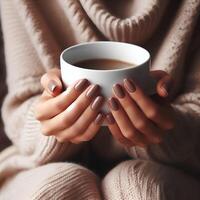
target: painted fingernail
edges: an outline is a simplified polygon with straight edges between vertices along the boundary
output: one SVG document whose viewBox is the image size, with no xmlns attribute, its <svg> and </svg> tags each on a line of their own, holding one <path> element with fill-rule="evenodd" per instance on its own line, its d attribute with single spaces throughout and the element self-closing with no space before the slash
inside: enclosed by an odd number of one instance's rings
<svg viewBox="0 0 200 200">
<path fill-rule="evenodd" d="M 164 95 L 164 96 L 168 96 L 171 84 L 170 82 L 168 82 L 164 83 L 162 86 L 161 84 L 161 89 Z"/>
<path fill-rule="evenodd" d="M 121 85 L 119 84 L 115 84 L 113 87 L 114 93 L 115 93 L 117 97 L 122 98 L 126 97 L 125 96 L 125 93 Z"/>
<path fill-rule="evenodd" d="M 91 105 L 91 109 L 95 111 L 98 111 L 101 107 L 103 105 L 104 99 L 102 96 L 98 96 L 98 98 L 97 96 Z"/>
<path fill-rule="evenodd" d="M 94 98 L 97 94 L 97 93 L 99 90 L 99 86 L 97 85 L 92 85 L 89 89 L 86 94 L 86 97 L 90 98 Z"/>
<path fill-rule="evenodd" d="M 104 115 L 101 113 L 99 113 L 95 119 L 94 123 L 98 125 L 101 125 L 103 123 Z"/>
<path fill-rule="evenodd" d="M 81 91 L 86 88 L 88 81 L 87 79 L 83 79 L 79 81 L 75 86 L 75 90 L 80 91 Z"/>
<path fill-rule="evenodd" d="M 108 123 L 109 124 L 114 124 L 115 122 L 115 120 L 111 113 L 109 113 L 106 115 L 106 119 Z"/>
<path fill-rule="evenodd" d="M 115 111 L 119 110 L 119 104 L 115 98 L 113 97 L 109 99 L 108 102 L 110 108 Z"/>
<path fill-rule="evenodd" d="M 168 93 L 166 89 L 162 87 L 161 86 L 161 90 L 164 97 L 167 97 L 168 95 Z"/>
<path fill-rule="evenodd" d="M 127 90 L 128 92 L 132 93 L 136 91 L 136 88 L 133 82 L 129 79 L 124 79 L 124 86 Z"/>
<path fill-rule="evenodd" d="M 55 81 L 51 80 L 48 84 L 48 89 L 52 92 L 54 93 L 58 87 L 57 83 Z"/>
</svg>

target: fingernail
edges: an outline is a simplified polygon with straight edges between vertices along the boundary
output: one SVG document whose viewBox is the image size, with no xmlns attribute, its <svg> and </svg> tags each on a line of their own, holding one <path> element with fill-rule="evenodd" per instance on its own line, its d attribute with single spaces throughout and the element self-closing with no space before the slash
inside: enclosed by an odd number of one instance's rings
<svg viewBox="0 0 200 200">
<path fill-rule="evenodd" d="M 167 83 L 163 83 L 163 85 L 161 85 L 162 92 L 163 92 L 165 96 L 168 96 L 170 88 L 170 82 L 165 82 Z"/>
<path fill-rule="evenodd" d="M 111 113 L 110 113 L 106 115 L 106 117 L 108 124 L 114 124 L 115 122 L 115 120 Z"/>
<path fill-rule="evenodd" d="M 161 87 L 162 92 L 165 98 L 166 97 L 168 96 L 168 93 L 165 88 Z"/>
<path fill-rule="evenodd" d="M 101 96 L 96 97 L 95 99 L 91 105 L 91 109 L 95 111 L 98 111 L 101 107 L 104 101 L 104 98 Z"/>
<path fill-rule="evenodd" d="M 90 98 L 94 98 L 96 96 L 99 89 L 99 86 L 98 85 L 94 85 L 90 87 L 86 94 L 86 97 Z"/>
<path fill-rule="evenodd" d="M 51 80 L 48 84 L 48 88 L 50 91 L 54 93 L 56 91 L 57 87 L 57 83 L 56 82 L 52 80 L 52 82 Z"/>
<path fill-rule="evenodd" d="M 108 102 L 110 108 L 115 111 L 119 110 L 119 105 L 117 101 L 114 97 L 113 97 L 109 99 Z"/>
<path fill-rule="evenodd" d="M 88 80 L 87 79 L 83 79 L 79 81 L 75 86 L 75 90 L 80 91 L 82 91 L 86 86 L 88 82 Z"/>
<path fill-rule="evenodd" d="M 124 85 L 128 92 L 132 93 L 136 91 L 136 88 L 134 84 L 131 80 L 127 79 L 124 79 Z"/>
<path fill-rule="evenodd" d="M 104 117 L 105 116 L 101 113 L 99 113 L 95 119 L 94 123 L 98 125 L 101 125 L 103 121 Z"/>
<path fill-rule="evenodd" d="M 120 98 L 124 98 L 125 97 L 125 93 L 122 87 L 120 86 L 122 85 L 116 84 L 113 86 L 114 94 L 115 92 L 116 96 Z"/>
</svg>

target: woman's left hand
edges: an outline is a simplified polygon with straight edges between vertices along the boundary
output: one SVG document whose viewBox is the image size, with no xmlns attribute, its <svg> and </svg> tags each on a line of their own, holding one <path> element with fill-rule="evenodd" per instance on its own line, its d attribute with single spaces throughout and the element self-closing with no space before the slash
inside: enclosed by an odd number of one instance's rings
<svg viewBox="0 0 200 200">
<path fill-rule="evenodd" d="M 166 72 L 162 71 L 151 71 L 152 76 L 158 79 L 157 86 L 157 97 L 158 101 L 151 97 L 146 95 L 136 83 L 132 80 L 124 79 L 123 85 L 119 84 L 115 84 L 113 87 L 113 96 L 108 101 L 109 108 L 111 112 L 106 117 L 109 129 L 116 140 L 123 144 L 127 146 L 137 146 L 144 147 L 151 144 L 157 144 L 161 142 L 164 135 L 167 130 L 173 129 L 175 124 L 174 119 L 174 112 L 172 108 L 169 103 L 165 100 L 169 95 L 169 90 L 172 85 L 172 81 L 170 77 Z"/>
</svg>

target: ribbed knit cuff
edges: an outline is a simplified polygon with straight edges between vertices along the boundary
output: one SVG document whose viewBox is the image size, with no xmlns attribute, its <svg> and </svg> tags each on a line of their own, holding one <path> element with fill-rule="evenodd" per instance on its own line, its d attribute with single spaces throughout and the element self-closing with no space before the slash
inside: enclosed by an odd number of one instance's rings
<svg viewBox="0 0 200 200">
<path fill-rule="evenodd" d="M 197 133 L 197 126 L 199 126 L 200 122 L 198 118 L 196 119 L 193 113 L 192 117 L 185 109 L 180 106 L 174 106 L 175 116 L 176 122 L 176 126 L 174 129 L 167 132 L 162 143 L 158 145 L 151 145 L 148 149 L 148 154 L 150 154 L 150 157 L 154 159 L 162 162 L 171 163 L 175 164 L 182 163 L 188 159 L 194 152 L 195 147 L 198 140 L 197 139 L 198 134 Z"/>
<path fill-rule="evenodd" d="M 35 99 L 30 107 L 28 112 L 26 118 L 25 124 L 21 135 L 20 143 L 21 151 L 24 154 L 28 155 L 31 160 L 37 165 L 39 165 L 50 162 L 61 161 L 65 158 L 67 158 L 73 155 L 77 152 L 80 147 L 80 145 L 75 145 L 71 143 L 65 142 L 67 143 L 59 143 L 54 136 L 44 136 L 41 132 L 41 125 L 39 121 L 35 118 L 34 112 L 35 108 L 35 104 L 37 103 L 37 98 L 35 98 Z"/>
</svg>

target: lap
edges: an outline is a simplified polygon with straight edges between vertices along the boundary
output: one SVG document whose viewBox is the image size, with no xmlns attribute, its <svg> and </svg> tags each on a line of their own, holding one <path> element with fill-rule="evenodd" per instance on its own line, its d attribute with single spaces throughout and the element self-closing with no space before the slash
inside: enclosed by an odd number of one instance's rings
<svg viewBox="0 0 200 200">
<path fill-rule="evenodd" d="M 200 198 L 200 193 L 199 189 L 200 187 L 200 182 L 193 177 L 187 174 L 180 170 L 165 165 L 159 164 L 155 162 L 146 160 L 129 160 L 119 164 L 115 167 L 106 175 L 102 181 L 102 189 L 105 199 L 119 200 L 117 199 L 126 200 L 148 200 L 152 199 L 157 200 L 175 200 L 179 199 L 186 200 L 190 199 L 197 200 Z"/>
<path fill-rule="evenodd" d="M 94 173 L 87 169 L 79 165 L 71 163 L 51 163 L 25 171 L 20 172 L 6 180 L 6 181 L 2 186 L 0 190 L 0 199 L 19 199 L 23 200 L 28 199 L 28 200 L 32 199 L 36 200 L 41 199 L 75 199 L 100 199 L 100 195 L 98 187 L 99 183 L 98 177 Z"/>
</svg>

